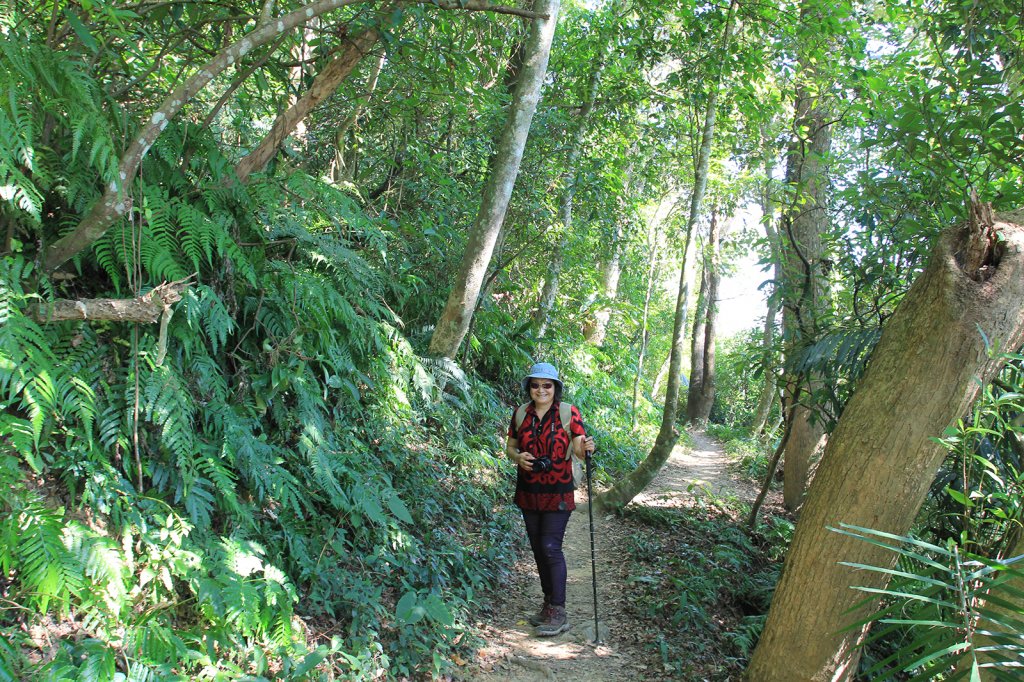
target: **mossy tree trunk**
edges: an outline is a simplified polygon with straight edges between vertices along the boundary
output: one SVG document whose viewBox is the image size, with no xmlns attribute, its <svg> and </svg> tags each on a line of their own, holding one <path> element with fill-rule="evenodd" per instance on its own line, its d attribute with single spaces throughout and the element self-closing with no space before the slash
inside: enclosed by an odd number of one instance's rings
<svg viewBox="0 0 1024 682">
<path fill-rule="evenodd" d="M 1013 216 L 1013 222 L 992 222 L 991 213 L 973 206 L 968 225 L 943 232 L 929 263 L 887 323 L 868 366 L 831 437 L 804 506 L 763 633 L 746 674 L 750 682 L 788 682 L 853 679 L 866 628 L 843 629 L 865 618 L 875 607 L 869 603 L 854 609 L 864 596 L 849 586 L 883 587 L 885 577 L 839 565 L 840 561 L 892 567 L 893 553 L 828 530 L 844 522 L 902 535 L 907 533 L 947 452 L 935 439 L 970 407 L 981 388 L 1003 364 L 991 349 L 1017 349 L 1024 341 L 1024 215 Z"/>
<path fill-rule="evenodd" d="M 546 74 L 551 45 L 559 13 L 560 0 L 535 0 L 534 11 L 547 17 L 534 19 L 521 72 L 517 78 L 513 100 L 482 195 L 480 208 L 469 233 L 464 255 L 443 311 L 432 335 L 428 351 L 431 356 L 454 359 L 468 329 L 497 238 L 502 227 Z"/>
</svg>

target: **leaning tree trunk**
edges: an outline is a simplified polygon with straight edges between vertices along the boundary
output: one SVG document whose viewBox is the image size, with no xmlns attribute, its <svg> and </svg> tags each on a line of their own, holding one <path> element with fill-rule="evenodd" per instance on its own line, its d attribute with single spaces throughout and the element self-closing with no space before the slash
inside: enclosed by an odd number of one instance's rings
<svg viewBox="0 0 1024 682">
<path fill-rule="evenodd" d="M 340 7 L 354 4 L 359 0 L 316 0 L 269 21 L 260 21 L 256 28 L 214 56 L 166 97 L 154 113 L 132 136 L 132 141 L 119 160 L 117 181 L 111 182 L 75 228 L 47 247 L 43 261 L 44 270 L 54 270 L 102 237 L 111 226 L 126 215 L 130 207 L 126 194 L 138 173 L 143 159 L 158 138 L 184 106 L 218 76 L 253 50 L 274 41 L 297 26 Z M 491 6 L 484 0 L 436 0 L 435 5 L 448 9 L 472 9 L 524 16 L 537 17 L 535 12 L 512 7 Z"/>
<path fill-rule="evenodd" d="M 685 409 L 685 416 L 690 419 L 692 411 L 691 406 L 696 407 L 703 392 L 703 386 L 706 336 L 705 331 L 710 269 L 708 262 L 705 245 L 705 253 L 702 264 L 700 287 L 698 293 L 691 338 L 690 368 Z"/>
<path fill-rule="evenodd" d="M 710 271 L 706 311 L 703 375 L 700 413 L 696 415 L 700 422 L 706 423 L 710 416 L 716 393 L 716 380 L 715 365 L 718 309 L 717 301 L 721 277 L 721 252 L 720 248 L 721 230 L 719 226 L 717 213 L 713 213 L 711 219 L 710 252 Z"/>
<path fill-rule="evenodd" d="M 234 170 L 240 182 L 246 182 L 251 174 L 262 170 L 276 154 L 285 140 L 296 130 L 314 108 L 337 90 L 362 59 L 373 47 L 382 35 L 376 28 L 370 28 L 347 40 L 339 55 L 330 61 L 315 77 L 309 89 L 275 120 L 270 130 L 257 147 L 239 161 Z"/>
<path fill-rule="evenodd" d="M 886 325 L 869 364 L 832 435 L 805 504 L 762 635 L 746 673 L 751 682 L 791 682 L 853 679 L 866 627 L 851 627 L 874 610 L 874 603 L 860 604 L 864 596 L 849 585 L 879 588 L 885 585 L 884 576 L 839 565 L 839 561 L 892 567 L 896 558 L 891 552 L 828 530 L 846 522 L 904 536 L 909 529 L 947 451 L 934 439 L 965 412 L 1004 361 L 990 349 L 1017 349 L 1024 341 L 1024 213 L 1013 216 L 1014 223 L 992 221 L 990 212 L 973 207 L 967 226 L 946 231 L 940 238 L 931 260 Z"/>
<path fill-rule="evenodd" d="M 518 76 L 510 112 L 497 149 L 492 168 L 483 191 L 481 205 L 476 219 L 470 230 L 465 252 L 446 304 L 431 338 L 428 353 L 435 357 L 454 358 L 465 336 L 495 244 L 503 223 L 547 70 L 550 47 L 557 22 L 560 0 L 535 0 L 534 11 L 547 17 L 534 19 L 522 70 Z"/>
<path fill-rule="evenodd" d="M 661 427 L 650 452 L 637 468 L 609 490 L 595 497 L 593 503 L 596 509 L 621 509 L 646 487 L 657 474 L 668 458 L 678 438 L 676 426 L 681 378 L 684 333 L 687 315 L 687 300 L 689 296 L 689 281 L 685 264 L 707 182 L 707 178 L 721 75 L 719 70 L 709 97 L 702 135 L 701 148 L 695 164 L 694 185 L 686 231 L 685 241 L 675 313 L 668 379 Z M 733 0 L 729 6 L 722 38 L 720 67 L 724 68 L 729 49 L 733 14 L 737 2 Z"/>
</svg>

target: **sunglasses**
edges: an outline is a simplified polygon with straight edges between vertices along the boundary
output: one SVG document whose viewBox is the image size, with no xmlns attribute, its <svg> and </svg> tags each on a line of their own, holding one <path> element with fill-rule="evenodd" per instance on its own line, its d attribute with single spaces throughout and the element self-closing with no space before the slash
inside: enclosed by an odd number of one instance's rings
<svg viewBox="0 0 1024 682">
<path fill-rule="evenodd" d="M 553 388 L 554 384 L 549 382 L 543 383 L 538 383 L 530 382 L 529 387 L 534 390 L 542 388 L 549 389 Z"/>
</svg>

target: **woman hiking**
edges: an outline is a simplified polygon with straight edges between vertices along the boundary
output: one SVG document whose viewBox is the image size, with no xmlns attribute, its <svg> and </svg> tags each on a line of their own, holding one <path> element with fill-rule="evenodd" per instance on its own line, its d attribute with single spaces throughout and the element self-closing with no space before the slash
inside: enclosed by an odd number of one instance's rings
<svg viewBox="0 0 1024 682">
<path fill-rule="evenodd" d="M 594 439 L 586 436 L 581 415 L 575 406 L 560 403 L 563 387 L 556 368 L 548 363 L 536 363 L 522 381 L 522 387 L 529 400 L 514 411 L 507 438 L 506 454 L 517 466 L 517 481 L 514 502 L 521 510 L 530 544 L 537 566 L 543 594 L 543 606 L 529 620 L 539 636 L 555 636 L 569 629 L 565 608 L 567 569 L 562 547 L 565 530 L 571 513 L 575 508 L 572 456 L 582 457 L 595 449 Z"/>
</svg>

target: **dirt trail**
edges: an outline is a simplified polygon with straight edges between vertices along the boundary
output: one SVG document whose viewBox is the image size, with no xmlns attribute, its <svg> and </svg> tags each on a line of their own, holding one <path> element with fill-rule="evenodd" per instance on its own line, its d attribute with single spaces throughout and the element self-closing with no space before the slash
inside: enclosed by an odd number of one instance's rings
<svg viewBox="0 0 1024 682">
<path fill-rule="evenodd" d="M 489 644 L 480 653 L 478 665 L 465 679 L 481 682 L 533 682 L 540 680 L 599 682 L 621 682 L 658 678 L 660 671 L 651 671 L 637 661 L 644 660 L 625 627 L 616 627 L 622 618 L 622 587 L 628 577 L 625 572 L 625 532 L 609 517 L 594 517 L 594 531 L 601 643 L 594 645 L 594 616 L 589 524 L 585 489 L 577 492 L 577 511 L 572 514 L 565 536 L 564 549 L 568 566 L 567 611 L 573 627 L 567 632 L 554 638 L 537 638 L 525 618 L 539 607 L 541 594 L 531 556 L 517 564 L 514 581 L 507 586 L 509 596 L 482 625 Z M 690 434 L 696 445 L 690 452 L 678 446 L 647 490 L 631 503 L 652 506 L 682 506 L 707 489 L 717 496 L 735 496 L 750 502 L 757 493 L 749 484 L 734 479 L 726 468 L 727 457 L 716 442 L 699 432 Z"/>
</svg>

